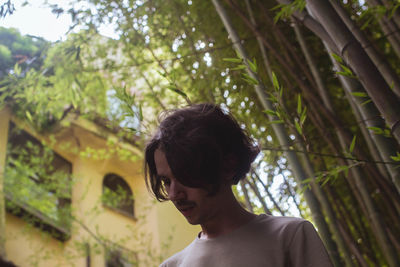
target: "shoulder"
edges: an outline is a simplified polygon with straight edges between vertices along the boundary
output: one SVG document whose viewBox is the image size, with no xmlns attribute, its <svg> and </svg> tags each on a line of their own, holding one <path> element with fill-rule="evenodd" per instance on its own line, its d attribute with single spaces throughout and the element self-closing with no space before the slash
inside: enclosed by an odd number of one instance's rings
<svg viewBox="0 0 400 267">
<path fill-rule="evenodd" d="M 310 222 L 304 219 L 300 218 L 293 217 L 279 216 L 275 216 L 263 214 L 262 213 L 257 221 L 257 222 L 260 226 L 264 226 L 271 230 L 278 231 L 296 231 L 298 228 L 308 224 L 312 226 Z"/>
<path fill-rule="evenodd" d="M 254 231 L 257 231 L 257 235 L 260 235 L 260 233 L 269 240 L 273 240 L 280 244 L 284 247 L 288 247 L 294 238 L 298 235 L 304 233 L 316 231 L 313 226 L 309 221 L 300 218 L 280 216 L 276 216 L 261 214 L 258 218 L 254 227 Z"/>
<path fill-rule="evenodd" d="M 167 259 L 163 262 L 161 264 L 159 267 L 173 267 L 180 266 L 180 265 L 190 249 L 193 243 L 192 243 L 182 250 L 183 251 L 178 252 Z"/>
</svg>

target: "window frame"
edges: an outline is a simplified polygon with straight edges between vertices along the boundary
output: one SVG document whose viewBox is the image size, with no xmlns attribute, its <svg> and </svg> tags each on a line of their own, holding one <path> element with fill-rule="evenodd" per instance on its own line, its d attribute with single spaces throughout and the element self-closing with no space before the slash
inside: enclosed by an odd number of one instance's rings
<svg viewBox="0 0 400 267">
<path fill-rule="evenodd" d="M 125 179 L 121 176 L 117 174 L 113 173 L 108 173 L 103 177 L 102 184 L 102 206 L 113 211 L 119 213 L 132 219 L 136 220 L 135 211 L 135 206 L 134 195 L 130 186 Z M 132 199 L 125 200 L 130 202 L 129 204 L 131 211 L 131 212 L 124 208 L 112 206 L 105 202 L 104 197 L 105 188 L 107 188 L 112 191 L 115 192 L 115 190 L 114 190 L 105 184 L 106 179 L 110 178 L 108 177 L 113 177 L 110 179 L 116 179 L 121 183 L 116 185 L 120 185 L 122 189 L 127 191 L 127 195 Z"/>
</svg>

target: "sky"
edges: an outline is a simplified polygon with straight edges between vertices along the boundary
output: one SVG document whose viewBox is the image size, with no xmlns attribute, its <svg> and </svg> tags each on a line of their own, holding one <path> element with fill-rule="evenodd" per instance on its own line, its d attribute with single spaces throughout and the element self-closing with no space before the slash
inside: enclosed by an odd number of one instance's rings
<svg viewBox="0 0 400 267">
<path fill-rule="evenodd" d="M 23 35 L 28 34 L 42 37 L 50 41 L 65 40 L 65 34 L 68 30 L 71 23 L 70 15 L 61 15 L 58 19 L 55 14 L 52 14 L 50 9 L 46 8 L 42 5 L 43 0 L 30 0 L 28 5 L 22 6 L 23 1 L 19 0 L 13 0 L 16 9 L 12 15 L 8 15 L 4 18 L 0 18 L 0 26 L 10 28 L 10 27 L 17 28 Z M 66 1 L 58 1 L 59 3 Z"/>
<path fill-rule="evenodd" d="M 8 15 L 4 18 L 0 18 L 0 26 L 10 28 L 10 27 L 17 28 L 23 35 L 28 34 L 42 37 L 49 41 L 54 42 L 60 40 L 65 40 L 69 27 L 72 23 L 70 16 L 68 14 L 57 16 L 51 12 L 51 9 L 47 8 L 43 5 L 44 0 L 29 0 L 28 4 L 24 6 L 21 5 L 27 0 L 12 0 L 16 9 L 12 15 Z M 110 37 L 115 37 L 115 34 L 111 26 L 100 28 L 100 34 Z M 64 7 L 68 7 L 68 0 L 49 0 L 50 3 L 56 3 Z"/>
</svg>

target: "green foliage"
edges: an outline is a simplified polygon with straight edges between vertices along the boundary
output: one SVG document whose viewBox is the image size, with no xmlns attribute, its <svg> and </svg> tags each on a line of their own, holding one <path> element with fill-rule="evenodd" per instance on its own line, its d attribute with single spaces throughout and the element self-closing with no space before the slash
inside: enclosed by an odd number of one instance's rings
<svg viewBox="0 0 400 267">
<path fill-rule="evenodd" d="M 61 226 L 68 226 L 70 223 L 69 219 L 70 209 L 68 205 L 61 207 L 59 201 L 61 199 L 68 199 L 71 197 L 70 193 L 72 180 L 70 174 L 61 169 L 54 169 L 53 163 L 53 152 L 48 146 L 40 146 L 28 141 L 24 147 L 12 147 L 9 145 L 7 151 L 8 156 L 4 174 L 4 181 L 5 193 L 10 196 L 12 200 L 7 202 L 8 207 L 14 209 L 20 208 L 20 205 L 28 206 L 38 211 L 52 221 Z"/>
<path fill-rule="evenodd" d="M 378 135 L 383 135 L 384 137 L 391 138 L 392 136 L 390 128 L 384 128 L 384 129 L 377 127 L 366 127 L 370 130 L 375 134 Z"/>
<path fill-rule="evenodd" d="M 55 45 L 47 52 L 46 58 L 41 66 L 32 66 L 28 69 L 23 70 L 19 64 L 16 64 L 11 74 L 2 80 L 2 85 L 0 89 L 1 95 L 1 106 L 6 104 L 11 106 L 17 116 L 30 122 L 33 127 L 40 131 L 48 130 L 52 126 L 62 120 L 67 114 L 73 110 L 90 118 L 90 116 L 105 116 L 107 104 L 106 95 L 106 90 L 108 90 L 108 83 L 103 74 L 91 72 L 85 64 L 83 59 L 79 56 L 81 50 L 90 51 L 90 46 L 86 44 L 75 45 L 76 42 L 82 38 L 83 34 L 74 35 L 66 42 Z"/>
<path fill-rule="evenodd" d="M 274 22 L 276 23 L 280 20 L 289 18 L 295 11 L 302 11 L 305 9 L 306 5 L 306 1 L 304 0 L 295 0 L 288 4 L 279 4 L 272 9 L 278 11 L 275 16 L 274 18 Z"/>
<path fill-rule="evenodd" d="M 397 154 L 395 156 L 391 156 L 391 158 L 395 161 L 400 162 L 400 154 L 398 151 Z"/>
<path fill-rule="evenodd" d="M 30 36 L 22 36 L 17 29 L 12 28 L 8 29 L 0 26 L 0 79 L 3 79 L 9 72 L 13 70 L 15 64 L 21 65 L 21 70 L 25 71 L 30 68 L 37 68 L 44 62 L 41 53 L 50 44 L 41 38 Z"/>
<path fill-rule="evenodd" d="M 350 153 L 354 153 L 353 152 L 355 146 L 356 140 L 356 136 L 354 136 L 350 145 L 349 150 Z"/>
<path fill-rule="evenodd" d="M 321 186 L 325 186 L 328 182 L 329 183 L 333 184 L 340 176 L 342 173 L 344 176 L 348 176 L 348 171 L 352 168 L 357 166 L 361 164 L 362 163 L 357 162 L 352 164 L 348 165 L 337 166 L 325 171 L 320 172 L 316 173 L 315 180 L 316 182 L 321 184 Z M 304 180 L 304 184 L 308 184 L 311 182 L 311 178 Z"/>
<path fill-rule="evenodd" d="M 117 209 L 124 205 L 128 204 L 132 201 L 134 200 L 132 195 L 119 185 L 116 191 L 112 190 L 106 187 L 104 187 L 102 195 L 102 201 L 104 205 Z"/>
</svg>

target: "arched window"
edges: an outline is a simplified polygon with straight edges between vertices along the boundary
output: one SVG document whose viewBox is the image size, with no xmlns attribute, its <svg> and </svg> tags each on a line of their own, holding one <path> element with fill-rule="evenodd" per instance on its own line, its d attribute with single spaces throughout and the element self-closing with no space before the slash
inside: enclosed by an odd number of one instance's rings
<svg viewBox="0 0 400 267">
<path fill-rule="evenodd" d="M 103 180 L 103 192 L 102 201 L 105 206 L 112 209 L 122 213 L 133 218 L 134 214 L 134 201 L 132 191 L 127 183 L 123 178 L 118 175 L 110 173 L 105 176 Z"/>
</svg>

